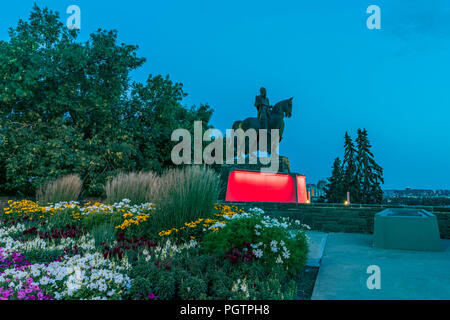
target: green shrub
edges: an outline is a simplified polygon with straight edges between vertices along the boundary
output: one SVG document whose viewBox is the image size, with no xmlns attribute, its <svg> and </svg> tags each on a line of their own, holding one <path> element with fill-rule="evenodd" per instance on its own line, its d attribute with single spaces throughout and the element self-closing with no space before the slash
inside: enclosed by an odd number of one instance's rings
<svg viewBox="0 0 450 320">
<path fill-rule="evenodd" d="M 207 233 L 203 240 L 203 245 L 206 251 L 218 255 L 223 255 L 233 248 L 244 250 L 246 244 L 251 243 L 253 254 L 257 257 L 257 261 L 263 265 L 269 270 L 278 265 L 282 265 L 286 272 L 290 274 L 294 274 L 302 270 L 306 262 L 308 249 L 308 245 L 305 233 L 300 228 L 300 226 L 293 223 L 287 218 L 280 220 L 263 215 L 251 211 L 251 213 L 245 214 L 240 217 L 234 218 L 227 223 L 225 227 L 221 228 L 216 232 Z"/>
<path fill-rule="evenodd" d="M 141 277 L 137 277 L 137 278 L 133 280 L 131 290 L 130 288 L 129 296 L 133 299 L 146 298 L 149 294 L 153 293 L 151 288 L 151 284 L 149 280 L 147 278 Z"/>
<path fill-rule="evenodd" d="M 261 219 L 259 216 L 255 216 L 244 219 L 238 219 L 228 222 L 226 226 L 217 232 L 213 232 L 207 233 L 204 237 L 203 245 L 206 251 L 218 255 L 222 255 L 233 247 L 240 247 L 247 242 L 254 243 L 257 239 L 254 229 Z"/>
<path fill-rule="evenodd" d="M 133 172 L 129 173 L 120 173 L 110 181 L 106 183 L 105 188 L 107 202 L 111 204 L 119 202 L 123 199 L 127 199 L 131 200 L 131 204 L 140 204 L 150 202 L 152 202 L 158 183 L 158 177 L 152 172 Z"/>
<path fill-rule="evenodd" d="M 159 270 L 155 275 L 154 273 L 153 282 L 151 278 L 150 279 L 154 286 L 154 294 L 159 297 L 159 299 L 165 300 L 169 300 L 175 298 L 176 288 L 176 280 L 175 273 L 170 271 L 163 270 Z"/>
<path fill-rule="evenodd" d="M 153 293 L 160 298 L 158 299 L 167 300 L 174 299 L 176 292 L 176 283 L 177 285 L 176 272 L 173 270 L 168 270 L 164 268 L 159 268 L 156 266 L 154 261 L 142 261 L 132 269 L 130 273 L 130 277 L 135 278 L 140 278 L 140 284 L 137 284 L 138 287 L 134 289 L 135 294 L 136 293 L 144 294 Z M 145 290 L 141 286 L 146 284 L 151 284 L 151 291 L 149 287 L 146 292 L 136 292 L 140 290 Z M 144 281 L 144 278 L 148 280 L 148 282 Z"/>
<path fill-rule="evenodd" d="M 210 295 L 215 298 L 221 300 L 229 299 L 233 294 L 231 290 L 232 284 L 233 281 L 224 269 L 221 269 L 209 275 L 210 279 Z"/>
<path fill-rule="evenodd" d="M 264 279 L 257 279 L 253 281 L 253 285 L 249 285 L 249 294 L 252 298 L 260 300 L 292 300 L 297 292 L 297 283 L 293 280 L 283 279 L 283 281 L 279 278 L 277 273 L 273 273 L 268 277 Z"/>
<path fill-rule="evenodd" d="M 187 277 L 181 279 L 180 284 L 179 293 L 181 300 L 205 300 L 207 296 L 207 285 L 201 277 L 188 275 Z"/>
<path fill-rule="evenodd" d="M 48 215 L 47 222 L 47 229 L 50 230 L 53 228 L 62 228 L 69 224 L 77 223 L 74 221 L 73 216 L 77 209 L 71 208 L 65 208 L 63 209 L 59 209 L 57 213 L 58 214 L 54 214 Z"/>
<path fill-rule="evenodd" d="M 185 249 L 173 256 L 159 257 L 152 256 L 151 260 L 140 259 L 130 272 L 130 277 L 134 279 L 131 291 L 131 298 L 143 298 L 152 293 L 161 299 L 166 300 L 227 299 L 239 300 L 244 299 L 293 299 L 297 289 L 296 284 L 282 266 L 278 265 L 268 268 L 258 263 L 233 264 L 228 260 L 205 253 L 201 247 Z"/>
<path fill-rule="evenodd" d="M 159 187 L 156 199 L 156 211 L 152 218 L 152 223 L 157 226 L 159 230 L 168 229 L 182 225 L 186 222 L 194 221 L 199 218 L 206 218 L 211 216 L 214 204 L 217 200 L 219 183 L 219 176 L 210 168 L 199 166 L 191 166 L 180 169 L 172 169 L 166 172 L 160 179 Z"/>
<path fill-rule="evenodd" d="M 116 231 L 115 226 L 122 224 L 123 219 L 121 214 L 117 212 L 110 213 L 108 212 L 94 212 L 96 213 L 91 213 L 84 216 L 81 220 L 82 225 L 89 231 L 91 232 L 97 228 L 104 226 L 104 227 L 109 226 Z"/>
<path fill-rule="evenodd" d="M 75 174 L 71 174 L 59 178 L 53 181 L 47 183 L 42 186 L 38 189 L 36 193 L 36 197 L 39 203 L 43 205 L 50 203 L 65 202 L 76 201 L 79 197 L 82 187 L 82 182 L 79 176 Z"/>
<path fill-rule="evenodd" d="M 54 250 L 43 249 L 39 249 L 35 248 L 31 250 L 27 250 L 23 252 L 23 255 L 25 259 L 34 264 L 35 263 L 49 263 L 55 261 L 56 259 L 64 254 L 63 250 L 53 249 Z"/>
</svg>

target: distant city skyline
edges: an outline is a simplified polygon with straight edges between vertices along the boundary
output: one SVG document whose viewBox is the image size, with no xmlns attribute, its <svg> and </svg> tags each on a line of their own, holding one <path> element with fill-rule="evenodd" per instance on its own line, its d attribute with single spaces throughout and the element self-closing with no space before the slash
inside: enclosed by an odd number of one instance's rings
<svg viewBox="0 0 450 320">
<path fill-rule="evenodd" d="M 343 156 L 344 135 L 347 130 L 354 139 L 358 128 L 366 128 L 377 161 L 384 169 L 385 189 L 450 189 L 450 132 L 449 128 L 450 110 L 449 76 L 450 72 L 450 5 L 448 1 L 438 0 L 429 3 L 417 0 L 405 1 L 346 1 L 324 0 L 315 2 L 297 1 L 229 1 L 223 2 L 203 0 L 183 1 L 107 1 L 25 0 L 3 3 L 0 15 L 0 40 L 8 40 L 8 28 L 16 26 L 19 19 L 27 20 L 34 3 L 58 11 L 64 24 L 69 16 L 66 12 L 68 6 L 75 4 L 81 8 L 81 41 L 88 40 L 89 34 L 99 29 L 118 29 L 119 41 L 140 46 L 138 55 L 147 58 L 145 65 L 131 75 L 137 81 L 145 81 L 149 74 L 169 74 L 172 80 L 183 83 L 188 96 L 182 101 L 188 106 L 208 103 L 215 111 L 210 123 L 222 131 L 231 128 L 233 120 L 257 115 L 253 102 L 261 86 L 267 87 L 270 104 L 294 96 L 293 115 L 286 122 L 285 138 L 280 145 L 280 155 L 289 157 L 292 171 L 305 174 L 309 184 L 330 176 L 334 158 Z M 381 30 L 368 30 L 366 8 L 373 3 L 381 7 Z"/>
</svg>

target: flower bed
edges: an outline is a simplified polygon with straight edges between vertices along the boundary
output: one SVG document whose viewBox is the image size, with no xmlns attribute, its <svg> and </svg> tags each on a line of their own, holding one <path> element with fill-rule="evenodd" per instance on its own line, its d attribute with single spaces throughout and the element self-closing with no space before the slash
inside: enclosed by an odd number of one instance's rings
<svg viewBox="0 0 450 320">
<path fill-rule="evenodd" d="M 307 239 L 303 230 L 308 227 L 295 220 L 270 218 L 260 209 L 255 208 L 245 212 L 235 206 L 217 205 L 212 210 L 211 217 L 182 222 L 170 229 L 158 227 L 156 215 L 160 213 L 153 204 L 130 205 L 130 201 L 125 199 L 112 205 L 97 203 L 80 204 L 76 202 L 51 204 L 41 206 L 31 201 L 9 202 L 0 219 L 0 299 L 38 300 L 61 299 L 134 299 L 143 300 L 166 299 L 293 299 L 298 289 L 294 278 L 304 267 L 307 251 Z"/>
</svg>

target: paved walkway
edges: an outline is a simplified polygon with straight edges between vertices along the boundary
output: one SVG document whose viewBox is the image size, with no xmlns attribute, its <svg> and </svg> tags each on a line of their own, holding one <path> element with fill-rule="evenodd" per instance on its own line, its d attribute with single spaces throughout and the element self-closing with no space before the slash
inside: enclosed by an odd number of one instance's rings
<svg viewBox="0 0 450 320">
<path fill-rule="evenodd" d="M 372 247 L 372 235 L 337 233 L 329 233 L 327 239 L 312 297 L 313 300 L 332 299 L 353 299 L 357 300 L 386 299 L 450 299 L 450 240 L 443 240 L 444 252 L 430 252 L 380 249 Z M 369 290 L 366 283 L 371 274 L 367 274 L 367 268 L 372 265 L 379 265 L 381 276 L 381 289 L 375 289 Z"/>
</svg>

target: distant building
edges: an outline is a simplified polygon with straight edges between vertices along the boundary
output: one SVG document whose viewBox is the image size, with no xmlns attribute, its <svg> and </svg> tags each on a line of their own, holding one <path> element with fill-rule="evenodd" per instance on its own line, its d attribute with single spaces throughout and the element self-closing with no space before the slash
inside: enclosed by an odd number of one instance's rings
<svg viewBox="0 0 450 320">
<path fill-rule="evenodd" d="M 383 197 L 387 199 L 392 198 L 450 198 L 450 190 L 440 190 L 418 189 L 412 189 L 408 187 L 404 190 L 383 190 Z"/>
<path fill-rule="evenodd" d="M 310 194 L 312 202 L 313 201 L 317 201 L 319 198 L 324 197 L 325 197 L 326 193 L 325 189 L 327 184 L 325 180 L 319 180 L 317 184 L 307 184 L 307 190 Z"/>
</svg>

